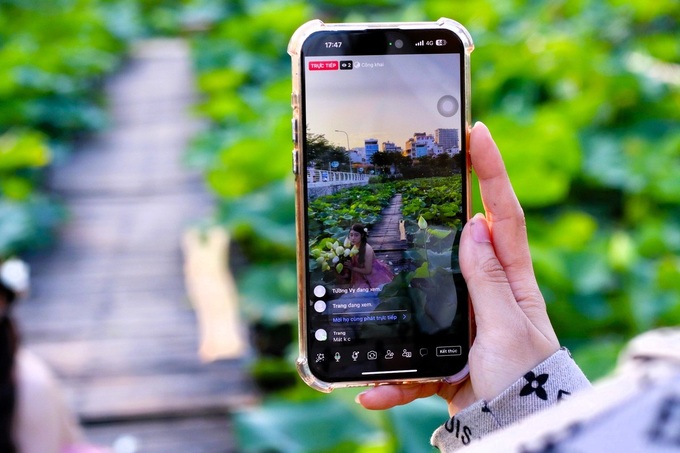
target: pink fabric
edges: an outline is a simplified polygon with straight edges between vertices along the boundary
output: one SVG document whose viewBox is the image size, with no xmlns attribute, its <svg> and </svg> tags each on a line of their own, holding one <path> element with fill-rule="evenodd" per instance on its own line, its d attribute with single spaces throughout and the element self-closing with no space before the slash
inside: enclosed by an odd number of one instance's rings
<svg viewBox="0 0 680 453">
<path fill-rule="evenodd" d="M 392 281 L 394 277 L 394 275 L 387 265 L 375 257 L 373 263 L 371 274 L 362 274 L 358 272 L 352 272 L 351 279 L 351 285 L 355 288 L 367 288 L 369 289 L 378 288 L 383 285 Z M 359 266 L 357 254 L 352 257 L 352 266 L 357 267 Z"/>
</svg>

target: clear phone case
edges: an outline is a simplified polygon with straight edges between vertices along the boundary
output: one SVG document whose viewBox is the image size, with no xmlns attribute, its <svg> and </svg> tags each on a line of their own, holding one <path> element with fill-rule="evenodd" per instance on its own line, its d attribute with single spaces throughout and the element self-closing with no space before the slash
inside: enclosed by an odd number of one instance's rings
<svg viewBox="0 0 680 453">
<path fill-rule="evenodd" d="M 434 22 L 387 22 L 365 23 L 333 23 L 327 24 L 320 20 L 312 20 L 300 26 L 291 37 L 287 50 L 292 60 L 292 91 L 291 104 L 293 112 L 293 140 L 295 144 L 293 152 L 293 171 L 295 175 L 296 193 L 296 231 L 298 239 L 297 250 L 297 268 L 298 276 L 305 276 L 305 247 L 301 238 L 306 237 L 302 220 L 304 216 L 304 195 L 303 178 L 304 172 L 302 154 L 302 139 L 305 129 L 301 116 L 302 71 L 301 52 L 303 44 L 311 34 L 321 31 L 348 31 L 372 29 L 447 29 L 459 36 L 464 48 L 465 99 L 464 112 L 466 135 L 469 139 L 470 121 L 470 55 L 474 48 L 472 37 L 463 25 L 451 19 L 441 18 Z M 299 374 L 305 383 L 316 390 L 327 393 L 337 388 L 369 386 L 373 385 L 444 381 L 454 383 L 462 381 L 470 373 L 467 363 L 462 370 L 454 375 L 429 378 L 367 380 L 347 382 L 328 382 L 318 379 L 310 369 L 307 348 L 307 316 L 305 307 L 307 298 L 306 283 L 298 281 L 299 356 L 296 363 Z M 472 307 L 470 305 L 470 346 L 474 335 Z M 467 217 L 470 217 L 470 203 L 468 203 Z M 469 197 L 469 178 L 467 192 Z"/>
</svg>

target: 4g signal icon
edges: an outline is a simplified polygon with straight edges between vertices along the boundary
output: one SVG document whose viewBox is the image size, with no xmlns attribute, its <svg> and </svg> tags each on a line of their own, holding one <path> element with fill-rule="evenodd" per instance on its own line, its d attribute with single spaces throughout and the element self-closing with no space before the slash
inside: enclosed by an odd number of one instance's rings
<svg viewBox="0 0 680 453">
<path fill-rule="evenodd" d="M 439 39 L 435 40 L 422 40 L 414 44 L 416 46 L 434 46 L 432 45 L 442 46 L 446 45 L 447 41 L 442 39 Z"/>
</svg>

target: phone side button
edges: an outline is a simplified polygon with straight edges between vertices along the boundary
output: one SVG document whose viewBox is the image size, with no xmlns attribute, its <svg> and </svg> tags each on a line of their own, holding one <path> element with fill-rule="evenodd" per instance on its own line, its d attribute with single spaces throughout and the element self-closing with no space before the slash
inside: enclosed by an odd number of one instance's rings
<svg viewBox="0 0 680 453">
<path fill-rule="evenodd" d="M 293 143 L 297 146 L 298 142 L 298 123 L 296 118 L 292 118 L 291 122 L 292 128 L 292 139 Z"/>
<path fill-rule="evenodd" d="M 292 154 L 292 170 L 294 175 L 298 175 L 298 151 L 295 149 L 293 149 Z"/>
</svg>

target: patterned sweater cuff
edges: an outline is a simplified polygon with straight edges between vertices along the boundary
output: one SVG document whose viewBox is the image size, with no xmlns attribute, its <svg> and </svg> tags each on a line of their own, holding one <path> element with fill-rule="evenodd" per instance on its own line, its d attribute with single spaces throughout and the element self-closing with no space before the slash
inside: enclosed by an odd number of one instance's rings
<svg viewBox="0 0 680 453">
<path fill-rule="evenodd" d="M 525 375 L 491 401 L 479 401 L 461 411 L 436 430 L 431 439 L 432 445 L 445 452 L 455 450 L 498 429 L 509 425 L 529 415 L 551 406 L 579 390 L 590 387 L 590 383 L 576 364 L 566 348 L 562 348 Z"/>
</svg>

